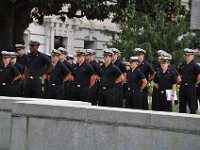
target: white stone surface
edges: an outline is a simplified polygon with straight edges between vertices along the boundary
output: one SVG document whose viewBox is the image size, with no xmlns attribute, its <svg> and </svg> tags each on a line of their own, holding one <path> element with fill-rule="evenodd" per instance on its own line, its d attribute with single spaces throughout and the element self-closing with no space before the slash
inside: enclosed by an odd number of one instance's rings
<svg viewBox="0 0 200 150">
<path fill-rule="evenodd" d="M 200 29 L 200 0 L 192 0 L 191 15 L 191 19 L 190 23 L 191 29 Z"/>
</svg>

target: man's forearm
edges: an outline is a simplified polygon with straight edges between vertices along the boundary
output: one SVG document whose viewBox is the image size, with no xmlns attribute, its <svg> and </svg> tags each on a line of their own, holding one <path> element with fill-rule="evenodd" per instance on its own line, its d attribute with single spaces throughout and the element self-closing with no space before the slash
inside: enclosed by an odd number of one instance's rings
<svg viewBox="0 0 200 150">
<path fill-rule="evenodd" d="M 90 83 L 89 87 L 91 88 L 94 84 L 96 80 L 96 76 L 94 75 L 92 75 L 90 79 Z"/>
<path fill-rule="evenodd" d="M 197 77 L 196 85 L 198 85 L 200 82 L 200 73 Z"/>
<path fill-rule="evenodd" d="M 116 79 L 115 83 L 119 83 L 123 82 L 124 78 L 123 74 L 122 74 Z"/>
<path fill-rule="evenodd" d="M 14 81 L 15 81 L 21 78 L 21 74 L 19 75 L 14 77 L 13 80 Z"/>
</svg>

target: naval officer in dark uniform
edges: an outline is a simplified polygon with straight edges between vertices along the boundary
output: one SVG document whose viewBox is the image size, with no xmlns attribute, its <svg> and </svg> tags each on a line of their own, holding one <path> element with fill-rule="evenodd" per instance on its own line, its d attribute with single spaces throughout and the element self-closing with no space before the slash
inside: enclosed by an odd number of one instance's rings
<svg viewBox="0 0 200 150">
<path fill-rule="evenodd" d="M 63 63 L 59 61 L 59 57 L 61 54 L 61 52 L 55 49 L 54 48 L 51 52 L 51 62 L 53 67 L 54 67 L 47 75 L 48 86 L 47 87 L 47 98 L 56 99 L 64 99 L 64 83 L 72 79 L 70 71 Z"/>
<path fill-rule="evenodd" d="M 96 76 L 98 71 L 99 71 L 100 66 L 94 58 L 95 53 L 96 54 L 94 50 L 90 49 L 86 49 L 86 53 L 85 58 L 86 62 L 90 64 L 92 66 L 95 73 L 95 77 Z M 97 105 L 98 97 L 98 81 L 96 80 L 94 84 L 90 89 L 90 94 L 89 98 L 90 96 L 90 101 L 92 104 L 93 105 Z"/>
<path fill-rule="evenodd" d="M 154 77 L 155 73 L 155 71 L 151 65 L 145 60 L 145 56 L 146 52 L 144 49 L 140 48 L 135 48 L 135 52 L 136 54 L 139 58 L 140 62 L 138 66 L 138 67 L 144 74 L 147 81 L 151 81 Z M 146 86 L 143 91 L 142 94 L 142 109 L 147 110 L 149 109 L 148 104 L 148 90 L 147 86 Z"/>
<path fill-rule="evenodd" d="M 197 109 L 198 111 L 198 101 L 200 104 L 200 82 L 196 87 L 196 99 Z M 200 67 L 200 63 L 196 63 L 199 65 Z"/>
<path fill-rule="evenodd" d="M 25 48 L 25 45 L 21 44 L 15 44 L 15 48 L 17 53 L 18 53 L 17 59 L 17 63 L 22 65 L 25 70 L 25 66 L 27 62 L 27 56 Z M 23 73 L 22 75 L 20 83 L 21 81 L 20 85 L 21 83 L 21 94 L 19 95 L 24 96 L 24 81 L 25 77 Z"/>
<path fill-rule="evenodd" d="M 119 69 L 122 73 L 124 77 L 125 80 L 126 73 L 126 69 L 124 64 L 120 58 L 121 52 L 116 48 L 108 48 L 115 54 L 112 57 L 112 63 L 119 68 Z M 122 107 L 123 105 L 123 85 L 125 81 L 121 81 L 123 82 L 117 83 L 115 85 L 115 106 L 118 107 Z"/>
<path fill-rule="evenodd" d="M 13 89 L 13 82 L 14 82 L 20 79 L 21 77 L 21 75 L 19 71 L 15 66 L 11 64 L 10 59 L 10 52 L 4 51 L 1 52 L 3 60 L 1 65 L 0 66 L 0 96 L 16 96 L 14 95 L 13 95 L 12 91 L 16 89 Z"/>
<path fill-rule="evenodd" d="M 10 91 L 14 97 L 19 97 L 23 96 L 22 93 L 24 92 L 22 91 L 23 89 L 24 72 L 24 68 L 25 70 L 24 66 L 17 62 L 17 59 L 18 53 L 14 52 L 10 52 L 11 62 L 12 65 L 16 67 L 19 71 L 21 75 L 21 78 L 17 80 L 14 82 L 13 82 L 12 86 L 13 90 Z"/>
<path fill-rule="evenodd" d="M 179 112 L 184 113 L 186 113 L 186 107 L 188 104 L 190 111 L 191 114 L 196 114 L 196 87 L 200 82 L 200 68 L 194 61 L 194 55 L 196 51 L 192 49 L 186 48 L 184 49 L 185 55 L 185 59 L 184 63 L 179 66 L 178 71 L 181 76 L 182 82 L 181 80 L 180 87 L 179 95 L 180 101 L 179 108 Z"/>
<path fill-rule="evenodd" d="M 90 102 L 89 97 L 89 92 L 90 88 L 94 85 L 96 79 L 94 70 L 93 70 L 92 66 L 85 61 L 85 56 L 86 52 L 84 49 L 80 49 L 76 51 L 77 59 L 77 64 L 74 66 L 72 76 L 73 74 L 74 79 L 72 84 L 71 93 L 71 99 L 74 100 L 79 101 Z"/>
<path fill-rule="evenodd" d="M 167 111 L 171 112 L 172 110 L 172 100 L 174 100 L 174 98 L 176 90 L 176 76 L 175 72 L 171 69 L 169 68 L 170 62 L 170 60 L 173 58 L 169 55 L 165 56 L 161 56 L 159 59 L 161 69 L 157 71 L 155 76 L 153 80 L 154 84 L 153 94 L 152 103 L 152 110 L 161 111 Z M 166 90 L 172 90 L 170 98 L 171 99 L 167 99 L 166 92 Z"/>
<path fill-rule="evenodd" d="M 112 62 L 112 57 L 114 54 L 111 49 L 106 49 L 103 51 L 104 63 L 104 64 L 100 66 L 100 70 L 99 70 L 97 78 L 99 81 L 99 95 L 98 93 L 99 104 L 100 106 L 104 106 L 115 107 L 115 99 L 116 93 L 115 88 L 115 84 L 120 83 L 123 81 L 124 81 L 124 77 L 122 73 L 117 66 L 115 66 Z"/>
<path fill-rule="evenodd" d="M 15 44 L 15 48 L 17 53 L 18 53 L 17 59 L 17 63 L 21 64 L 25 69 L 25 65 L 27 61 L 27 57 L 25 49 L 25 46 L 22 44 Z"/>
<path fill-rule="evenodd" d="M 126 100 L 126 108 L 141 109 L 142 107 L 142 92 L 146 86 L 147 82 L 147 81 L 143 73 L 139 68 L 138 66 L 140 61 L 138 57 L 136 56 L 132 56 L 129 61 L 130 63 L 130 70 L 127 71 L 127 83 Z"/>
<path fill-rule="evenodd" d="M 168 53 L 163 50 L 159 50 L 157 51 L 158 57 L 158 61 L 160 62 L 159 58 L 166 57 L 170 57 L 168 58 L 172 59 L 172 56 Z M 170 63 L 168 67 L 169 67 L 170 70 L 171 68 L 172 72 L 173 70 L 176 75 L 176 78 L 177 84 L 180 83 L 181 79 L 180 75 L 175 67 L 173 67 Z M 159 63 L 156 65 L 156 70 L 155 68 L 156 72 L 161 69 L 161 67 Z"/>
<path fill-rule="evenodd" d="M 44 80 L 46 79 L 46 75 L 50 70 L 52 67 L 50 59 L 44 54 L 38 51 L 38 49 L 40 45 L 40 43 L 36 41 L 30 41 L 29 45 L 30 47 L 30 54 L 27 55 L 27 61 L 25 69 L 25 75 L 24 96 L 26 97 L 35 98 L 39 98 L 41 97 L 42 87 L 42 80 Z"/>
<path fill-rule="evenodd" d="M 70 71 L 72 75 L 73 69 L 72 65 L 68 62 L 66 57 L 67 57 L 68 52 L 67 51 L 64 47 L 60 47 L 59 46 L 58 51 L 62 52 L 61 53 L 59 56 L 60 63 L 61 61 L 67 68 L 67 69 L 71 70 Z M 69 100 L 71 99 L 70 94 L 71 81 L 67 80 L 69 81 L 65 81 L 64 84 L 64 98 L 65 100 Z"/>
</svg>

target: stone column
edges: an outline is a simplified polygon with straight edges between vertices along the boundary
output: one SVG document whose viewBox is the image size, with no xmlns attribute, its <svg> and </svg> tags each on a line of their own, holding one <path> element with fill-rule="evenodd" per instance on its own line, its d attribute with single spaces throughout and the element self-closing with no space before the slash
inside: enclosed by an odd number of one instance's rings
<svg viewBox="0 0 200 150">
<path fill-rule="evenodd" d="M 193 29 L 200 29 L 200 0 L 192 0 L 191 15 L 190 28 Z"/>
</svg>

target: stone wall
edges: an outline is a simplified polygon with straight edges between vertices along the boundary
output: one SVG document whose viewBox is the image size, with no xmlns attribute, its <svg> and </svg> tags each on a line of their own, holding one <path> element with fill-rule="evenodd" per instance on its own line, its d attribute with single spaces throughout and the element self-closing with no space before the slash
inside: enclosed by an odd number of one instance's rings
<svg viewBox="0 0 200 150">
<path fill-rule="evenodd" d="M 67 103 L 61 102 L 56 104 L 49 102 L 29 101 L 31 102 L 18 102 L 13 104 L 12 113 L 12 123 L 11 150 L 173 150 L 171 149 L 180 150 L 197 150 L 200 146 L 200 116 L 196 115 L 172 113 L 158 112 L 134 110 L 125 109 L 109 108 L 76 105 L 68 105 Z"/>
<path fill-rule="evenodd" d="M 5 97 L 1 96 L 0 99 L 0 150 L 8 150 L 9 148 L 10 131 L 11 127 L 11 119 L 12 103 L 14 102 L 22 100 L 20 99 L 22 98 Z M 26 100 L 24 99 L 23 99 L 24 101 Z"/>
<path fill-rule="evenodd" d="M 68 105 L 91 105 L 88 103 L 81 102 L 63 101 L 55 101 L 57 100 L 43 99 L 28 98 L 14 97 L 6 97 L 0 96 L 0 150 L 9 150 L 10 144 L 10 137 L 11 123 L 11 119 L 12 105 L 14 102 L 23 101 L 37 101 L 39 100 L 42 105 L 42 101 L 48 101 L 48 103 L 52 102 L 53 101 L 53 102 L 56 107 L 57 103 L 63 102 L 61 103 L 68 103 Z"/>
<path fill-rule="evenodd" d="M 191 14 L 191 18 L 190 23 L 191 29 L 200 29 L 200 0 L 192 0 Z"/>
</svg>

